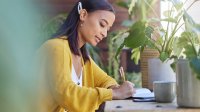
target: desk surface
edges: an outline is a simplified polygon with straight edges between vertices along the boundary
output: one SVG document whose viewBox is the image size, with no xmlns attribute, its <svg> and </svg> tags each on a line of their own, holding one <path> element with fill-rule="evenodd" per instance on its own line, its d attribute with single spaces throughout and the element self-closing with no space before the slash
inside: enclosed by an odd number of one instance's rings
<svg viewBox="0 0 200 112">
<path fill-rule="evenodd" d="M 172 112 L 200 112 L 200 108 L 197 109 L 193 108 L 194 109 L 190 108 L 179 108 L 176 103 L 177 102 L 169 103 L 164 103 L 148 102 L 134 102 L 131 100 L 115 100 L 111 101 L 108 101 L 106 102 L 104 112 L 132 112 L 134 111 L 139 112 L 137 111 L 142 112 L 160 112 L 164 111 L 167 112 L 165 111 Z"/>
</svg>

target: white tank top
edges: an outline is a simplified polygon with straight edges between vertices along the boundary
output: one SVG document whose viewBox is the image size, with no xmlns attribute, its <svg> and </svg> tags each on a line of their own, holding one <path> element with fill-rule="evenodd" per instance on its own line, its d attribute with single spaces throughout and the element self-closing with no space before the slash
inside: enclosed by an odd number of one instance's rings
<svg viewBox="0 0 200 112">
<path fill-rule="evenodd" d="M 76 84 L 82 87 L 82 73 L 83 69 L 81 67 L 81 71 L 80 78 L 78 78 L 78 74 L 77 76 L 73 63 L 72 66 L 72 81 Z"/>
</svg>

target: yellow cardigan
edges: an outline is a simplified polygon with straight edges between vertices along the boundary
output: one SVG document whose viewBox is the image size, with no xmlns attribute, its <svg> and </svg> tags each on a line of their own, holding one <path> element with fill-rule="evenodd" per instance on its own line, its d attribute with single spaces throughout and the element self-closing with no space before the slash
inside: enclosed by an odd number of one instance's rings
<svg viewBox="0 0 200 112">
<path fill-rule="evenodd" d="M 71 112 L 93 112 L 98 108 L 100 104 L 107 100 L 112 100 L 112 89 L 106 89 L 110 86 L 118 84 L 114 79 L 107 75 L 103 70 L 99 68 L 91 58 L 83 66 L 83 81 L 82 79 L 83 86 L 81 87 L 75 84 L 72 80 L 71 74 L 72 66 L 72 55 L 69 47 L 68 40 L 64 37 L 66 39 L 60 38 L 52 39 L 47 41 L 43 44 L 39 50 L 40 59 L 38 65 L 40 76 L 40 102 L 39 104 L 43 112 L 64 112 L 65 110 Z M 83 64 L 83 58 L 82 61 Z"/>
</svg>

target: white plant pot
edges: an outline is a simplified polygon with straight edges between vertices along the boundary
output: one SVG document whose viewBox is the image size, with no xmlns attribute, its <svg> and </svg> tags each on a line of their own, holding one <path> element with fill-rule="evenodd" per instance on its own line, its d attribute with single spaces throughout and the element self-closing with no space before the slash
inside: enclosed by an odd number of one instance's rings
<svg viewBox="0 0 200 112">
<path fill-rule="evenodd" d="M 197 79 L 195 75 L 196 75 L 191 69 L 188 60 L 181 59 L 179 60 L 178 61 L 176 66 L 177 82 L 177 104 L 181 107 L 200 107 L 200 80 Z"/>
<path fill-rule="evenodd" d="M 170 65 L 172 62 L 173 64 L 173 60 L 169 60 L 165 62 L 163 62 L 158 58 L 152 58 L 148 60 L 148 81 L 149 89 L 153 89 L 153 82 L 156 81 L 163 81 L 176 82 L 176 77 L 175 73 L 172 69 Z"/>
</svg>

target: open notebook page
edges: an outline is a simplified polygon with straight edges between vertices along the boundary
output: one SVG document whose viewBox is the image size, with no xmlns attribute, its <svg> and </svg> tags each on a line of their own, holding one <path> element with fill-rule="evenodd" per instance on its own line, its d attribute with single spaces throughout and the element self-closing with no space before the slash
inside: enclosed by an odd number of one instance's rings
<svg viewBox="0 0 200 112">
<path fill-rule="evenodd" d="M 153 98 L 154 97 L 154 93 L 149 90 L 150 89 L 144 88 L 136 88 L 136 93 L 131 96 L 134 98 Z"/>
</svg>

